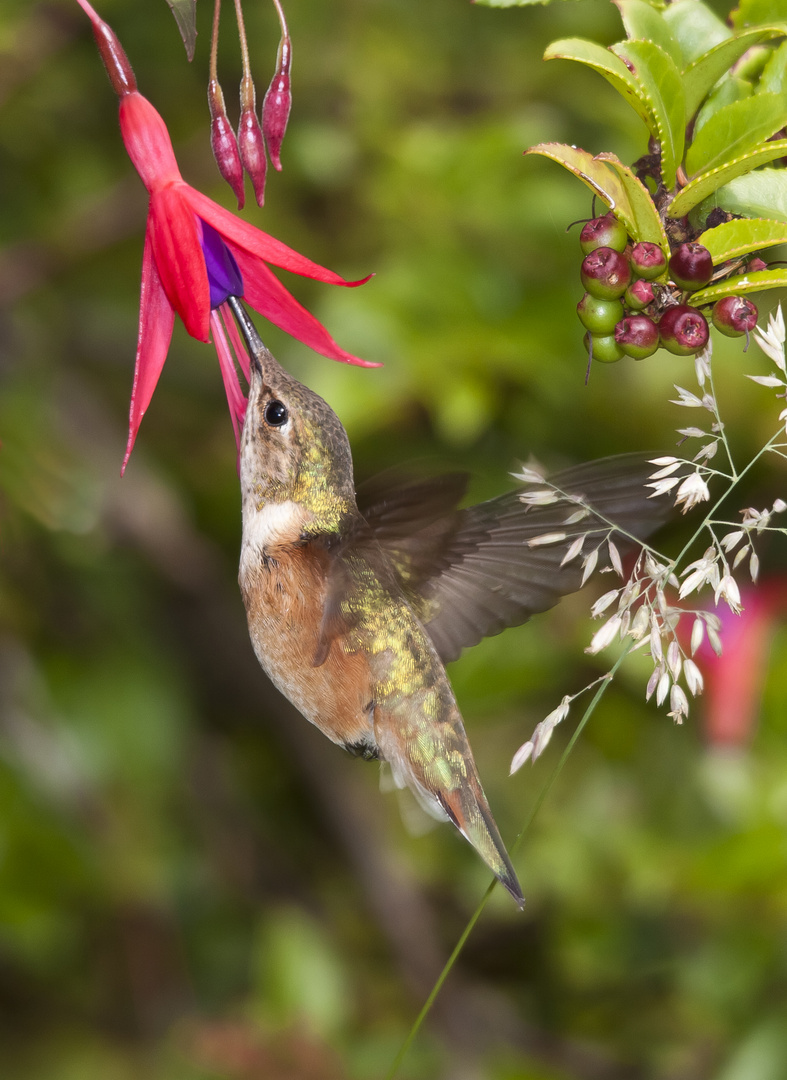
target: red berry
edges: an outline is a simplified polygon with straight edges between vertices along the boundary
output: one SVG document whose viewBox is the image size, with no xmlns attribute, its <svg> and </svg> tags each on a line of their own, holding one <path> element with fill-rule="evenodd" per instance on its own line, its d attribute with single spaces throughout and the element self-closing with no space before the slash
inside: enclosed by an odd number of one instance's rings
<svg viewBox="0 0 787 1080">
<path fill-rule="evenodd" d="M 738 337 L 748 333 L 756 327 L 758 316 L 758 309 L 751 301 L 741 296 L 728 296 L 718 301 L 714 306 L 712 312 L 712 320 L 715 327 L 723 334 L 730 337 Z"/>
<path fill-rule="evenodd" d="M 654 289 L 651 283 L 641 279 L 637 279 L 629 286 L 624 295 L 624 303 L 626 307 L 635 311 L 641 310 L 649 305 L 654 299 L 655 294 Z"/>
<path fill-rule="evenodd" d="M 684 243 L 677 247 L 671 256 L 669 264 L 670 277 L 681 289 L 692 291 L 702 288 L 710 281 L 713 271 L 712 258 L 707 248 L 698 243 Z"/>
<path fill-rule="evenodd" d="M 624 312 L 623 306 L 619 300 L 601 300 L 586 293 L 577 305 L 577 313 L 584 328 L 594 334 L 607 335 L 613 333 L 615 326 L 623 316 Z"/>
<path fill-rule="evenodd" d="M 657 244 L 646 242 L 641 242 L 634 245 L 631 252 L 630 259 L 633 272 L 639 277 L 650 281 L 660 276 L 666 268 L 666 259 L 662 250 Z"/>
<path fill-rule="evenodd" d="M 620 252 L 624 251 L 628 241 L 628 235 L 624 225 L 611 212 L 603 216 L 598 217 L 586 222 L 580 234 L 580 245 L 582 252 L 586 255 L 600 247 L 608 247 Z"/>
<path fill-rule="evenodd" d="M 652 355 L 659 347 L 659 329 L 651 319 L 642 315 L 634 315 L 625 318 L 619 322 L 615 328 L 614 335 L 616 343 L 622 348 L 625 354 L 635 359 L 640 360 Z"/>
<path fill-rule="evenodd" d="M 747 271 L 752 272 L 759 272 L 768 269 L 768 265 L 765 261 L 758 257 L 755 257 L 750 260 L 747 267 Z"/>
<path fill-rule="evenodd" d="M 667 309 L 661 317 L 658 328 L 662 345 L 676 355 L 692 355 L 700 351 L 707 343 L 709 335 L 708 324 L 703 314 L 697 309 L 688 305 L 676 305 Z"/>
<path fill-rule="evenodd" d="M 587 292 L 598 299 L 611 300 L 621 297 L 631 281 L 631 268 L 625 256 L 609 247 L 599 247 L 584 257 L 581 268 L 581 280 Z"/>
</svg>

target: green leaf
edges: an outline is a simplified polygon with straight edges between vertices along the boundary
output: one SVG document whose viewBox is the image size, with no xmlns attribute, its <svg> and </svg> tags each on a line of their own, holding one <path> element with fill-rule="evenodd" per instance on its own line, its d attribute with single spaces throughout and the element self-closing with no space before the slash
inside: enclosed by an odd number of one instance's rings
<svg viewBox="0 0 787 1080">
<path fill-rule="evenodd" d="M 738 78 L 730 74 L 721 80 L 702 106 L 696 118 L 693 129 L 693 137 L 695 141 L 699 133 L 708 121 L 723 108 L 737 101 L 744 100 L 753 94 L 753 85 L 745 79 Z"/>
<path fill-rule="evenodd" d="M 601 153 L 595 160 L 603 161 L 617 173 L 626 191 L 631 212 L 631 221 L 625 222 L 630 236 L 636 241 L 645 241 L 658 244 L 668 258 L 670 246 L 661 218 L 646 187 L 627 166 L 611 153 Z"/>
<path fill-rule="evenodd" d="M 757 86 L 757 93 L 768 93 L 787 94 L 787 42 L 782 42 L 772 53 L 763 71 Z"/>
<path fill-rule="evenodd" d="M 667 209 L 668 216 L 678 218 L 683 216 L 714 192 L 746 173 L 750 173 L 759 166 L 780 157 L 787 155 L 787 139 L 765 143 L 739 158 L 727 162 L 722 166 L 697 176 L 688 183 L 675 197 Z M 747 216 L 775 216 L 767 210 L 753 209 L 740 210 L 729 206 L 724 206 L 729 212 L 741 213 Z M 766 169 L 754 175 L 763 176 Z"/>
<path fill-rule="evenodd" d="M 593 42 L 578 38 L 554 41 L 544 53 L 544 60 L 559 59 L 568 59 L 584 64 L 601 74 L 629 103 L 648 127 L 652 134 L 656 137 L 656 128 L 655 121 L 640 85 L 621 59 L 609 50 Z"/>
<path fill-rule="evenodd" d="M 673 36 L 661 13 L 645 0 L 613 0 L 620 11 L 626 34 L 628 39 L 646 40 L 656 44 L 668 54 L 679 68 L 683 68 L 683 56 L 679 45 Z"/>
<path fill-rule="evenodd" d="M 730 17 L 733 27 L 737 30 L 762 24 L 777 22 L 784 18 L 785 13 L 783 0 L 742 0 L 737 9 L 732 11 Z"/>
<path fill-rule="evenodd" d="M 189 62 L 193 60 L 195 49 L 197 33 L 196 22 L 196 0 L 166 0 L 173 14 L 183 41 Z"/>
<path fill-rule="evenodd" d="M 683 156 L 686 121 L 685 98 L 681 75 L 673 60 L 659 46 L 647 41 L 629 41 L 613 46 L 616 53 L 633 68 L 633 74 L 641 88 L 641 92 L 655 123 L 655 131 L 651 130 L 660 143 L 662 180 L 667 190 L 675 186 L 677 168 Z"/>
<path fill-rule="evenodd" d="M 760 219 L 736 219 L 707 230 L 697 238 L 710 252 L 715 265 L 770 246 L 787 243 L 787 222 L 781 222 L 776 220 L 759 218 Z"/>
<path fill-rule="evenodd" d="M 617 172 L 612 170 L 604 161 L 596 158 L 585 150 L 564 144 L 554 143 L 542 143 L 529 148 L 525 153 L 541 155 L 562 165 L 581 180 L 614 211 L 616 215 L 625 225 L 632 236 L 636 225 L 636 215 L 630 201 L 626 187 Z"/>
<path fill-rule="evenodd" d="M 686 64 L 691 64 L 710 48 L 731 37 L 731 32 L 719 18 L 700 0 L 678 0 L 665 9 L 663 17 L 680 46 Z"/>
<path fill-rule="evenodd" d="M 687 118 L 690 119 L 718 81 L 751 46 L 760 42 L 780 35 L 784 30 L 773 26 L 753 30 L 728 38 L 695 58 L 684 71 Z"/>
<path fill-rule="evenodd" d="M 686 157 L 687 174 L 692 177 L 719 167 L 731 158 L 739 158 L 753 147 L 765 141 L 787 123 L 787 100 L 778 94 L 761 94 L 730 104 L 719 110 L 703 127 L 689 148 Z"/>
<path fill-rule="evenodd" d="M 742 295 L 777 288 L 787 287 L 787 267 L 773 270 L 758 271 L 723 280 L 691 294 L 692 307 L 714 302 L 728 295 Z"/>
<path fill-rule="evenodd" d="M 787 222 L 787 169 L 760 169 L 748 175 L 740 176 L 717 191 L 717 204 L 729 212 L 749 217 L 762 217 Z M 787 140 L 780 140 L 778 144 L 772 142 L 768 146 L 781 146 L 781 156 L 787 155 Z"/>
</svg>

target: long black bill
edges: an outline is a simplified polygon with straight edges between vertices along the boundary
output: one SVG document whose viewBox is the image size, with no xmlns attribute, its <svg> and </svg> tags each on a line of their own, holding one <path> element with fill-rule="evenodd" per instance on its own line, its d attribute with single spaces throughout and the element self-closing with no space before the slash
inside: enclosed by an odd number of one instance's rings
<svg viewBox="0 0 787 1080">
<path fill-rule="evenodd" d="M 261 359 L 268 351 L 240 299 L 234 295 L 230 295 L 227 301 L 232 311 L 237 324 L 245 340 L 249 353 L 252 367 L 262 374 L 262 366 Z"/>
</svg>

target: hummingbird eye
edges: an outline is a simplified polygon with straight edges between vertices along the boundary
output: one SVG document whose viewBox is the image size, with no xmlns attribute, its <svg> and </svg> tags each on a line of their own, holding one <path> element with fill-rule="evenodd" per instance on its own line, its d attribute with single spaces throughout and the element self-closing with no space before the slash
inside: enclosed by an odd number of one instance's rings
<svg viewBox="0 0 787 1080">
<path fill-rule="evenodd" d="M 285 405 L 279 400 L 272 400 L 266 406 L 264 412 L 264 420 L 269 426 L 276 427 L 282 426 L 288 420 L 288 411 Z"/>
</svg>

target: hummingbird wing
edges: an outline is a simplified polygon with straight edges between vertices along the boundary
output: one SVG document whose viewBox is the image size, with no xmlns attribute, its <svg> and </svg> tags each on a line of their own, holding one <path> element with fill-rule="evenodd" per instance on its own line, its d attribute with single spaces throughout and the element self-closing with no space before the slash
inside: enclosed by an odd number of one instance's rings
<svg viewBox="0 0 787 1080">
<path fill-rule="evenodd" d="M 609 565 L 608 537 L 621 549 L 627 549 L 666 522 L 673 508 L 669 498 L 653 496 L 645 484 L 655 468 L 644 454 L 632 454 L 599 460 L 565 470 L 551 478 L 549 486 L 533 483 L 472 507 L 439 514 L 437 509 L 461 497 L 462 489 L 456 478 L 441 489 L 437 481 L 416 481 L 394 489 L 361 510 L 368 529 L 387 556 L 398 583 L 421 620 L 444 663 L 456 659 L 465 648 L 554 606 L 561 597 L 581 588 L 584 569 L 581 555 L 562 564 L 571 547 L 582 537 L 582 556 L 598 547 L 598 566 Z M 433 502 L 425 509 L 422 497 L 431 495 Z M 359 533 L 356 542 L 366 543 Z"/>
</svg>

